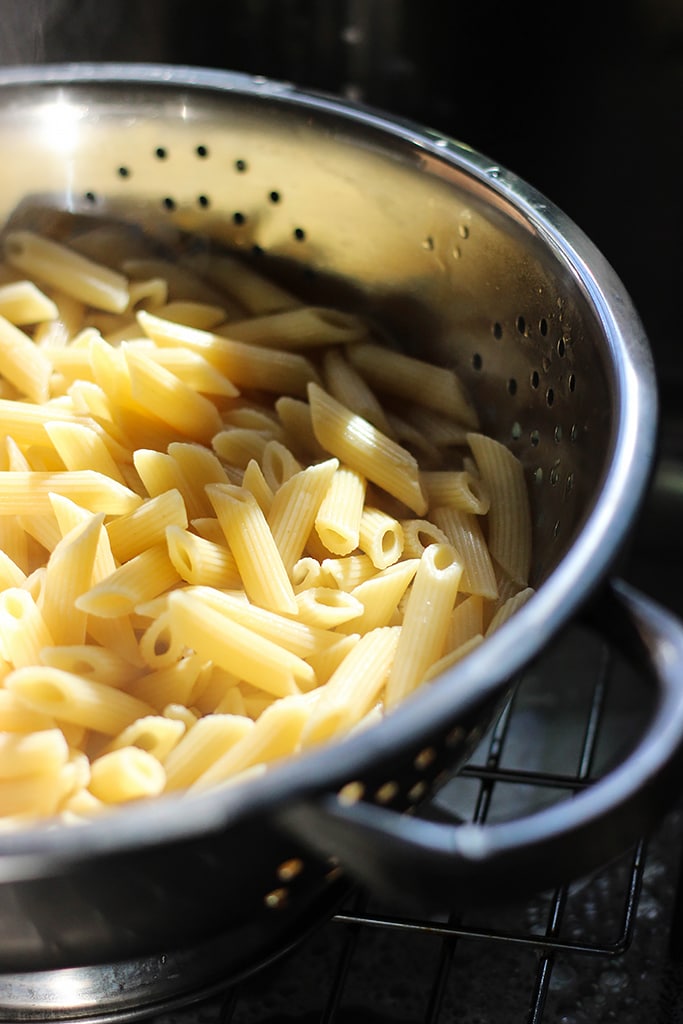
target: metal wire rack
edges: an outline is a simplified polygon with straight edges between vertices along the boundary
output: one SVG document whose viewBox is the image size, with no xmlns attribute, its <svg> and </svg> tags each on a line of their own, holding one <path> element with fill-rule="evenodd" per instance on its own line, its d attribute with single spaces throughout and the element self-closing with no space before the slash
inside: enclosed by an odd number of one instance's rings
<svg viewBox="0 0 683 1024">
<path fill-rule="evenodd" d="M 154 1024 L 348 1024 L 352 1021 L 373 1024 L 541 1024 L 596 1024 L 617 1019 L 621 1024 L 676 1020 L 665 1007 L 678 976 L 671 953 L 672 909 L 675 905 L 681 832 L 679 816 L 675 810 L 656 832 L 598 873 L 528 900 L 511 895 L 506 905 L 466 914 L 451 911 L 425 919 L 378 904 L 367 893 L 354 891 L 338 914 L 281 959 L 218 996 L 154 1018 Z M 599 638 L 577 625 L 524 676 L 513 698 L 463 771 L 441 791 L 424 813 L 440 820 L 497 821 L 564 799 L 588 784 L 628 747 L 642 719 L 642 695 L 634 671 Z"/>
</svg>

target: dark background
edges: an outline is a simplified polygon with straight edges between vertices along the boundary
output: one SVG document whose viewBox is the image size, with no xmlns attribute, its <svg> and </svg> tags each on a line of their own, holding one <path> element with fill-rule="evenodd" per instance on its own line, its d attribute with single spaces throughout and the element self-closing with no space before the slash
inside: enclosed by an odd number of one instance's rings
<svg viewBox="0 0 683 1024">
<path fill-rule="evenodd" d="M 677 411 L 683 378 L 681 311 L 683 202 L 683 0 L 576 0 L 572 3 L 488 3 L 483 0 L 246 0 L 215 2 L 171 0 L 0 0 L 0 62 L 17 63 L 70 60 L 162 61 L 226 68 L 264 75 L 358 99 L 411 118 L 465 141 L 535 185 L 579 224 L 612 262 L 641 314 L 655 352 L 665 410 Z"/>
</svg>

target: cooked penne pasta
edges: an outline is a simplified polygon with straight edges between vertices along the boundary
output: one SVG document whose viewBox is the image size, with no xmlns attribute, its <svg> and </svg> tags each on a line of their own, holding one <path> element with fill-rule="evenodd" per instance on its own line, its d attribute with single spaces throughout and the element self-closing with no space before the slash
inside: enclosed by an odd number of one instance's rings
<svg viewBox="0 0 683 1024">
<path fill-rule="evenodd" d="M 360 343 L 349 348 L 349 359 L 370 384 L 382 393 L 388 393 L 410 402 L 420 404 L 473 428 L 478 427 L 478 417 L 455 371 L 394 351 L 388 356 L 386 348 L 375 343 Z"/>
<path fill-rule="evenodd" d="M 56 319 L 59 312 L 55 302 L 36 286 L 34 282 L 27 280 L 22 280 L 0 285 L 0 315 L 14 325 L 29 325 Z"/>
<path fill-rule="evenodd" d="M 351 554 L 360 544 L 360 528 L 366 492 L 366 482 L 363 476 L 347 466 L 338 466 L 318 510 L 315 520 L 315 528 L 324 547 L 333 554 L 342 556 Z"/>
<path fill-rule="evenodd" d="M 528 583 L 531 561 L 531 518 L 528 495 L 521 463 L 505 446 L 486 435 L 471 432 L 468 436 L 468 442 L 485 485 L 490 495 L 491 502 L 488 514 L 488 545 L 493 557 L 513 579 L 523 585 Z"/>
<path fill-rule="evenodd" d="M 404 550 L 404 533 L 403 528 L 399 522 L 391 516 L 377 508 L 366 506 L 362 514 L 359 529 L 359 547 L 370 559 L 377 569 L 384 569 L 398 561 Z"/>
<path fill-rule="evenodd" d="M 66 215 L 56 240 L 18 229 L 5 236 L 7 263 L 0 270 L 0 650 L 0 829 L 17 828 L 49 816 L 77 825 L 127 803 L 248 781 L 282 760 L 377 723 L 420 686 L 455 665 L 529 599 L 530 521 L 522 467 L 508 450 L 479 431 L 477 414 L 456 373 L 381 345 L 362 316 L 304 300 L 237 256 L 193 245 L 171 256 L 181 235 L 141 231 L 111 222 L 70 234 Z"/>
<path fill-rule="evenodd" d="M 339 403 L 315 383 L 310 383 L 308 391 L 314 434 L 324 449 L 402 502 L 418 514 L 424 514 L 428 505 L 420 485 L 418 465 L 413 456 L 368 422 Z"/>
<path fill-rule="evenodd" d="M 129 304 L 128 282 L 123 275 L 84 257 L 68 247 L 28 231 L 16 231 L 5 235 L 5 257 L 10 265 L 38 280 L 55 287 L 70 296 L 97 308 L 117 313 L 123 313 Z"/>
<path fill-rule="evenodd" d="M 454 549 L 449 545 L 434 544 L 427 547 L 420 561 L 406 607 L 395 657 L 386 686 L 385 701 L 388 708 L 394 707 L 419 685 L 430 665 L 442 656 L 448 627 L 448 621 L 454 605 L 462 572 L 462 566 Z"/>
<path fill-rule="evenodd" d="M 235 559 L 247 593 L 253 602 L 273 611 L 296 614 L 297 607 L 291 582 L 274 538 L 264 514 L 253 496 L 242 487 L 215 484 L 207 487 L 207 494 L 216 511 L 219 522 Z"/>
<path fill-rule="evenodd" d="M 30 666 L 16 669 L 5 678 L 4 687 L 36 711 L 51 715 L 56 719 L 109 735 L 115 735 L 132 722 L 151 713 L 152 709 L 148 705 L 127 693 L 92 680 L 87 680 L 76 674 L 47 666 Z"/>
<path fill-rule="evenodd" d="M 296 308 L 278 311 L 240 321 L 232 321 L 217 332 L 233 339 L 246 342 L 255 345 L 270 345 L 280 349 L 306 349 L 310 347 L 352 343 L 367 337 L 368 328 L 358 316 L 330 308 L 306 306 Z"/>
</svg>

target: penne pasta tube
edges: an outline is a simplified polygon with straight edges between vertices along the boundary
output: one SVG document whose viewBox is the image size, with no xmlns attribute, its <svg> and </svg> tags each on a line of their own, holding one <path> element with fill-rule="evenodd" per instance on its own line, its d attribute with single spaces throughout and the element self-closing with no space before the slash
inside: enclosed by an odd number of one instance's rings
<svg viewBox="0 0 683 1024">
<path fill-rule="evenodd" d="M 86 304 L 111 312 L 123 313 L 129 305 L 128 284 L 123 275 L 80 255 L 66 246 L 28 231 L 13 231 L 5 235 L 5 257 L 10 265 Z"/>
<path fill-rule="evenodd" d="M 287 447 L 275 439 L 269 439 L 264 449 L 261 464 L 264 477 L 274 493 L 291 477 L 302 471 L 303 467 Z"/>
<path fill-rule="evenodd" d="M 281 697 L 299 692 L 300 685 L 308 689 L 315 685 L 314 673 L 308 664 L 282 647 L 231 618 L 224 610 L 210 605 L 196 592 L 179 590 L 169 595 L 171 629 L 191 639 L 192 648 L 206 661 L 210 661 L 268 693 Z"/>
<path fill-rule="evenodd" d="M 202 276 L 231 296 L 248 312 L 255 315 L 265 314 L 298 307 L 302 305 L 299 298 L 245 262 L 229 254 L 211 254 L 204 257 L 189 258 L 190 265 L 201 270 Z"/>
<path fill-rule="evenodd" d="M 352 623 L 358 619 L 365 608 L 358 599 L 351 594 L 335 588 L 325 587 L 316 587 L 303 590 L 296 595 L 299 619 L 305 623 L 319 628 L 331 630 L 343 624 Z"/>
<path fill-rule="evenodd" d="M 445 645 L 447 650 L 456 650 L 475 636 L 484 634 L 484 616 L 483 599 L 478 595 L 471 595 L 456 604 L 450 617 Z"/>
<path fill-rule="evenodd" d="M 3 547 L 0 547 L 0 591 L 3 591 L 10 587 L 18 587 L 26 580 L 26 574 L 20 567 L 6 552 Z M 0 544 L 2 540 L 2 536 L 0 533 Z"/>
<path fill-rule="evenodd" d="M 248 463 L 245 469 L 242 484 L 243 487 L 253 495 L 265 516 L 267 517 L 273 502 L 274 495 L 273 490 L 266 480 L 261 468 L 256 460 L 252 459 Z"/>
<path fill-rule="evenodd" d="M 460 511 L 453 506 L 434 509 L 432 515 L 434 522 L 446 535 L 450 544 L 457 550 L 463 564 L 463 575 L 461 586 L 463 590 L 490 600 L 495 600 L 498 595 L 498 586 L 493 565 L 487 543 L 483 533 L 479 517 Z"/>
<path fill-rule="evenodd" d="M 491 500 L 488 516 L 488 545 L 492 556 L 514 580 L 523 585 L 528 583 L 531 560 L 531 516 L 523 469 L 519 460 L 502 444 L 483 434 L 471 433 L 467 435 L 469 445 Z"/>
<path fill-rule="evenodd" d="M 398 626 L 372 630 L 362 636 L 349 652 L 321 690 L 302 733 L 302 747 L 306 748 L 345 732 L 364 717 L 376 701 L 388 678 L 397 653 L 401 630 Z"/>
<path fill-rule="evenodd" d="M 82 644 L 51 646 L 43 645 L 39 654 L 39 663 L 66 671 L 117 688 L 126 687 L 136 676 L 140 670 L 135 668 L 114 649 L 103 647 L 96 644 L 87 643 Z"/>
<path fill-rule="evenodd" d="M 288 575 L 302 555 L 322 502 L 339 467 L 338 459 L 330 459 L 294 473 L 276 490 L 267 517 L 267 521 Z"/>
<path fill-rule="evenodd" d="M 158 344 L 186 347 L 201 354 L 222 374 L 240 388 L 250 388 L 305 398 L 307 384 L 311 381 L 317 381 L 319 376 L 311 361 L 302 355 L 265 347 L 255 347 L 245 342 L 233 340 L 208 332 L 175 324 L 142 311 L 137 314 L 138 321 L 146 335 Z"/>
<path fill-rule="evenodd" d="M 297 561 L 294 565 L 291 572 L 291 578 L 295 594 L 310 587 L 323 586 L 328 586 L 333 582 L 331 577 L 326 572 L 318 560 L 309 556 L 304 556 Z"/>
<path fill-rule="evenodd" d="M 126 486 L 126 481 L 120 469 L 100 435 L 87 425 L 73 422 L 58 421 L 45 423 L 46 433 L 67 470 L 73 471 L 84 470 L 93 470 Z"/>
<path fill-rule="evenodd" d="M 19 392 L 33 402 L 44 403 L 49 399 L 49 385 L 52 372 L 52 365 L 40 348 L 36 346 L 30 337 L 0 314 L 0 359 L 2 363 L 2 376 L 16 387 Z"/>
<path fill-rule="evenodd" d="M 196 595 L 209 606 L 217 610 L 266 639 L 303 659 L 307 659 L 318 652 L 326 649 L 338 639 L 329 630 L 320 628 L 299 618 L 290 618 L 259 607 L 233 594 L 216 591 L 208 587 L 197 587 L 185 592 Z"/>
<path fill-rule="evenodd" d="M 170 620 L 170 614 L 167 608 L 155 616 L 140 637 L 139 642 L 140 655 L 144 663 L 152 669 L 159 669 L 178 662 L 186 651 L 186 640 L 173 630 Z"/>
<path fill-rule="evenodd" d="M 404 545 L 404 535 L 402 526 L 396 519 L 377 508 L 367 507 L 362 512 L 359 531 L 359 547 L 370 559 L 375 568 L 382 570 L 398 561 L 402 554 Z"/>
<path fill-rule="evenodd" d="M 54 320 L 59 316 L 59 310 L 55 303 L 30 280 L 21 280 L 0 286 L 0 316 L 19 326 Z"/>
<path fill-rule="evenodd" d="M 166 530 L 166 541 L 170 560 L 182 580 L 193 585 L 203 585 L 223 589 L 235 589 L 241 585 L 241 578 L 234 555 L 224 546 L 195 535 L 176 526 L 168 526 Z"/>
<path fill-rule="evenodd" d="M 53 773 L 28 776 L 14 779 L 0 780 L 0 818 L 3 824 L 15 817 L 17 825 L 25 825 L 37 820 L 55 815 L 68 787 L 65 783 L 61 773 Z"/>
<path fill-rule="evenodd" d="M 433 543 L 449 543 L 448 537 L 442 530 L 429 520 L 419 519 L 406 519 L 399 521 L 403 531 L 403 556 L 410 558 L 420 558 L 426 547 Z"/>
<path fill-rule="evenodd" d="M 105 753 L 127 747 L 135 747 L 145 751 L 155 757 L 158 761 L 163 762 L 181 739 L 186 730 L 186 724 L 180 720 L 160 715 L 149 715 L 133 722 L 107 744 L 101 753 Z"/>
<path fill-rule="evenodd" d="M 52 645 L 54 641 L 37 603 L 28 591 L 19 587 L 9 587 L 0 593 L 0 650 L 4 659 L 16 668 L 37 664 L 42 649 Z"/>
<path fill-rule="evenodd" d="M 232 339 L 247 342 L 253 345 L 268 345 L 280 349 L 303 349 L 329 345 L 348 344 L 368 337 L 368 328 L 360 317 L 336 309 L 303 305 L 292 309 L 281 310 L 239 321 L 233 321 L 218 329 L 218 333 Z"/>
<path fill-rule="evenodd" d="M 369 556 L 364 554 L 359 554 L 336 558 L 323 559 L 322 568 L 335 582 L 339 589 L 346 591 L 351 591 L 361 583 L 375 575 L 377 570 Z"/>
<path fill-rule="evenodd" d="M 86 637 L 87 615 L 77 604 L 79 598 L 91 588 L 99 540 L 104 518 L 102 514 L 90 516 L 73 527 L 58 543 L 48 558 L 39 604 L 45 622 L 55 644 L 82 644 Z"/>
<path fill-rule="evenodd" d="M 276 400 L 275 406 L 280 422 L 286 434 L 286 441 L 293 450 L 312 460 L 323 458 L 327 454 L 316 438 L 313 430 L 310 407 L 308 402 L 285 395 Z"/>
<path fill-rule="evenodd" d="M 226 311 L 222 306 L 191 300 L 175 300 L 154 307 L 154 314 L 159 317 L 189 326 L 204 330 L 209 330 L 226 320 Z"/>
<path fill-rule="evenodd" d="M 296 614 L 297 608 L 293 589 L 277 545 L 263 513 L 255 498 L 247 490 L 231 485 L 214 484 L 207 487 L 207 494 L 215 510 L 222 529 L 237 564 L 246 592 L 254 603 L 273 611 Z"/>
<path fill-rule="evenodd" d="M 193 705 L 196 693 L 201 688 L 206 661 L 197 654 L 193 653 L 185 656 L 163 668 L 147 672 L 137 677 L 129 687 L 130 693 L 150 708 L 160 713 L 170 705 L 188 707 Z"/>
<path fill-rule="evenodd" d="M 13 733 L 26 734 L 50 729 L 56 727 L 56 721 L 53 716 L 42 713 L 29 708 L 14 694 L 0 687 L 0 731 L 4 733 Z M 5 676 L 10 673 L 4 672 Z"/>
<path fill-rule="evenodd" d="M 46 440 L 45 423 L 54 420 L 78 421 L 79 417 L 71 404 L 60 404 L 56 399 L 41 404 L 0 397 L 0 428 L 4 436 L 10 436 L 20 445 L 44 444 Z"/>
<path fill-rule="evenodd" d="M 166 282 L 169 301 L 183 301 L 198 302 L 225 307 L 228 301 L 226 296 L 220 294 L 192 271 L 184 259 L 166 259 L 150 256 L 141 256 L 123 259 L 120 265 L 123 273 L 134 280 L 144 280 L 155 277 L 161 278 Z M 238 312 L 237 306 L 232 312 Z"/>
<path fill-rule="evenodd" d="M 323 360 L 323 373 L 326 390 L 339 402 L 371 423 L 386 435 L 396 440 L 394 433 L 384 408 L 364 379 L 339 349 L 331 349 L 325 353 Z"/>
<path fill-rule="evenodd" d="M 219 759 L 253 731 L 254 725 L 253 721 L 245 716 L 232 714 L 214 714 L 199 720 L 190 728 L 167 756 L 164 763 L 166 774 L 166 788 L 169 792 L 190 787 L 197 779 L 212 767 Z"/>
<path fill-rule="evenodd" d="M 91 512 L 109 515 L 121 515 L 132 511 L 141 504 L 142 499 L 130 489 L 97 472 L 88 470 L 57 472 L 8 471 L 3 473 L 0 494 L 0 515 L 34 515 L 51 511 L 50 495 L 54 492 L 68 497 Z"/>
<path fill-rule="evenodd" d="M 360 639 L 360 633 L 349 633 L 345 635 L 340 633 L 331 645 L 325 649 L 312 655 L 307 659 L 313 668 L 320 687 L 325 684 L 350 652 L 355 648 Z M 314 695 L 319 690 L 313 690 Z"/>
<path fill-rule="evenodd" d="M 149 705 L 122 691 L 59 669 L 46 666 L 33 666 L 17 669 L 8 675 L 4 682 L 5 689 L 14 694 L 30 708 L 52 716 L 56 719 L 109 735 L 116 734 L 133 721 L 153 712 Z"/>
<path fill-rule="evenodd" d="M 384 393 L 422 405 L 473 428 L 478 427 L 478 417 L 455 371 L 394 351 L 388 353 L 386 348 L 378 344 L 362 342 L 348 349 L 349 359 L 371 386 Z"/>
<path fill-rule="evenodd" d="M 489 511 L 490 497 L 482 481 L 467 471 L 444 470 L 422 471 L 421 479 L 430 507 L 453 506 L 463 511 L 476 515 L 484 515 Z"/>
<path fill-rule="evenodd" d="M 213 515 L 212 506 L 205 493 L 206 485 L 213 483 L 230 483 L 230 480 L 221 462 L 210 448 L 194 442 L 172 442 L 167 449 L 167 453 L 178 466 L 180 473 L 180 489 L 190 518 Z"/>
<path fill-rule="evenodd" d="M 339 466 L 331 480 L 328 488 L 318 510 L 315 520 L 315 528 L 322 543 L 327 550 L 336 555 L 342 556 L 351 554 L 359 546 L 361 519 L 365 500 L 366 484 L 364 477 L 349 467 Z"/>
<path fill-rule="evenodd" d="M 57 728 L 50 728 L 27 735 L 12 733 L 6 734 L 0 733 L 0 779 L 14 779 L 34 775 L 49 775 L 58 771 L 68 760 L 69 750 L 66 740 L 61 730 Z"/>
<path fill-rule="evenodd" d="M 119 562 L 125 562 L 148 549 L 164 542 L 167 528 L 172 526 L 184 529 L 189 525 L 184 501 L 178 489 L 174 488 L 162 492 L 141 504 L 132 513 L 118 517 L 107 523 L 105 527 L 113 554 Z"/>
<path fill-rule="evenodd" d="M 404 503 L 417 514 L 423 515 L 428 507 L 420 484 L 418 466 L 414 457 L 367 421 L 339 403 L 315 383 L 310 383 L 308 389 L 313 428 L 316 437 L 325 450 Z"/>
<path fill-rule="evenodd" d="M 476 649 L 484 639 L 484 635 L 478 634 L 465 641 L 459 646 L 449 651 L 436 661 L 427 670 L 424 677 L 424 683 L 429 682 L 456 664 L 472 651 Z"/>
<path fill-rule="evenodd" d="M 112 574 L 99 582 L 78 597 L 75 602 L 76 608 L 89 615 L 107 618 L 114 618 L 129 614 L 137 606 L 168 590 L 181 580 L 168 555 L 167 546 L 163 543 L 150 548 L 135 556 L 115 570 Z"/>
<path fill-rule="evenodd" d="M 496 611 L 492 617 L 485 631 L 485 636 L 489 636 L 500 627 L 533 596 L 535 592 L 533 588 L 527 587 L 505 600 Z"/>
<path fill-rule="evenodd" d="M 462 572 L 462 566 L 454 549 L 449 545 L 433 544 L 426 548 L 418 566 L 406 607 L 395 659 L 386 685 L 385 702 L 388 709 L 394 708 L 420 685 L 429 666 L 442 656 L 450 617 L 455 601 Z"/>
<path fill-rule="evenodd" d="M 361 603 L 363 610 L 360 616 L 338 627 L 341 632 L 357 632 L 362 635 L 371 630 L 390 625 L 403 597 L 413 580 L 419 564 L 419 558 L 407 558 L 395 563 L 354 588 L 351 592 L 351 596 Z"/>
<path fill-rule="evenodd" d="M 296 752 L 304 725 L 309 715 L 309 709 L 304 697 L 291 697 L 275 702 L 265 709 L 250 731 L 201 775 L 191 787 L 190 791 L 200 791 L 229 779 L 233 775 L 257 763 L 266 764 Z"/>
<path fill-rule="evenodd" d="M 162 765 L 152 754 L 135 746 L 128 746 L 113 750 L 98 757 L 91 763 L 91 776 L 88 788 L 93 796 L 105 804 L 116 804 L 159 795 L 163 791 L 165 784 L 165 773 Z"/>
<path fill-rule="evenodd" d="M 221 429 L 222 423 L 217 407 L 209 398 L 195 391 L 178 377 L 160 364 L 129 348 L 124 350 L 133 401 L 147 405 L 154 410 L 155 415 L 182 435 L 197 441 L 210 443 L 212 437 Z"/>
<path fill-rule="evenodd" d="M 221 430 L 213 436 L 211 443 L 215 452 L 224 462 L 244 470 L 250 461 L 260 462 L 270 438 L 264 431 L 251 428 L 230 427 L 229 429 Z"/>
</svg>

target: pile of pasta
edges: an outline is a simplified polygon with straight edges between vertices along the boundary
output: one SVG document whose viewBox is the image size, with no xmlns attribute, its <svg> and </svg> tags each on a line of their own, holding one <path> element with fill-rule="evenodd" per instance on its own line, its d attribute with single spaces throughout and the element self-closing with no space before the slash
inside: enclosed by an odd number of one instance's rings
<svg viewBox="0 0 683 1024">
<path fill-rule="evenodd" d="M 42 819 L 77 824 L 130 801 L 230 784 L 375 722 L 478 645 L 528 598 L 532 532 L 522 466 L 506 447 L 482 433 L 472 404 L 454 371 L 386 347 L 368 321 L 352 312 L 310 304 L 229 251 L 189 249 L 174 256 L 126 225 L 105 222 L 74 226 L 51 237 L 21 228 L 5 233 L 0 285 L 0 823 L 14 828 Z"/>
</svg>

